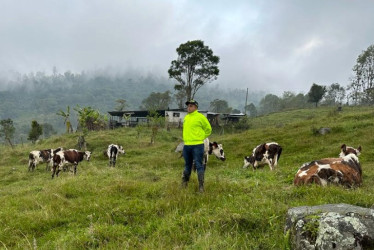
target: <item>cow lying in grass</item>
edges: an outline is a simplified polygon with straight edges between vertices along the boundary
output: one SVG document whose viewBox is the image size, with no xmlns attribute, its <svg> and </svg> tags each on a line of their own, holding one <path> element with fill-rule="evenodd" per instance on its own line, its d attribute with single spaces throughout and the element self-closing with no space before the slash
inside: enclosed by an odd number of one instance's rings
<svg viewBox="0 0 374 250">
<path fill-rule="evenodd" d="M 74 174 L 75 175 L 77 171 L 77 165 L 82 161 L 85 159 L 89 161 L 91 156 L 91 152 L 89 151 L 82 152 L 74 149 L 70 149 L 70 150 L 61 151 L 55 154 L 53 158 L 53 160 L 52 179 L 55 175 L 58 176 L 59 172 L 65 168 L 63 167 L 70 166 L 74 166 L 73 170 Z"/>
<path fill-rule="evenodd" d="M 55 149 L 35 150 L 30 152 L 29 155 L 29 159 L 28 170 L 34 171 L 34 170 L 39 163 L 46 163 L 46 170 L 50 170 L 50 166 L 52 165 L 52 161 L 54 154 L 64 149 L 62 147 L 58 147 L 60 148 Z"/>
<path fill-rule="evenodd" d="M 270 169 L 273 170 L 277 166 L 278 162 L 279 159 L 282 152 L 282 147 L 275 142 L 272 142 L 268 143 L 264 143 L 257 146 L 253 149 L 252 154 L 251 156 L 246 156 L 244 159 L 244 163 L 243 168 L 247 168 L 250 165 L 252 165 L 253 169 L 257 169 L 258 166 L 266 164 L 269 165 Z"/>
<path fill-rule="evenodd" d="M 361 153 L 361 147 L 355 149 L 351 147 L 347 147 L 344 143 L 341 147 L 341 152 L 338 158 L 327 158 L 306 163 L 302 165 L 296 174 L 294 180 L 294 185 L 300 186 L 298 185 L 309 184 L 314 183 L 323 186 L 330 184 L 339 184 L 349 188 L 351 187 L 360 186 L 362 182 L 362 170 L 357 156 Z"/>
</svg>

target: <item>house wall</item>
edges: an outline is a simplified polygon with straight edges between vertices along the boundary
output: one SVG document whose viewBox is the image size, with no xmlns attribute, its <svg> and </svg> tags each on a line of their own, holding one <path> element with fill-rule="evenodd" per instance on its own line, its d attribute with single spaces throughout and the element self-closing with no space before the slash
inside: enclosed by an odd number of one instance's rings
<svg viewBox="0 0 374 250">
<path fill-rule="evenodd" d="M 165 121 L 171 125 L 177 126 L 181 126 L 183 123 L 184 119 L 188 112 L 186 111 L 165 111 Z M 206 118 L 207 116 L 207 112 L 205 111 L 201 112 L 201 111 L 198 112 L 202 113 Z"/>
</svg>

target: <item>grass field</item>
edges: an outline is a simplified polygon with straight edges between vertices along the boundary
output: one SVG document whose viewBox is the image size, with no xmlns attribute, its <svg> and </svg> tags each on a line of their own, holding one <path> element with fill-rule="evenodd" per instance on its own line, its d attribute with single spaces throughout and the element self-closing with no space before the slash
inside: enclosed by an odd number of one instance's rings
<svg viewBox="0 0 374 250">
<path fill-rule="evenodd" d="M 227 160 L 223 162 L 211 157 L 206 171 L 205 193 L 199 194 L 196 174 L 192 174 L 188 189 L 180 189 L 183 160 L 173 151 L 181 140 L 182 130 L 160 131 L 154 145 L 150 145 L 151 131 L 143 130 L 138 137 L 137 129 L 125 128 L 108 131 L 92 132 L 86 137 L 88 148 L 93 154 L 90 162 L 83 162 L 78 165 L 78 172 L 76 176 L 63 171 L 58 178 L 51 179 L 51 173 L 45 170 L 45 164 L 41 165 L 33 172 L 27 172 L 28 154 L 31 150 L 60 147 L 75 148 L 78 135 L 72 134 L 46 139 L 35 145 L 28 144 L 18 145 L 13 151 L 10 147 L 0 146 L 0 249 L 82 249 L 86 248 L 117 249 L 288 249 L 288 243 L 283 231 L 287 211 L 290 207 L 333 203 L 346 203 L 369 208 L 374 206 L 374 107 L 344 107 L 340 113 L 331 108 L 304 109 L 272 114 L 250 120 L 250 129 L 236 134 L 226 129 L 223 134 L 213 133 L 209 139 L 223 144 Z M 353 147 L 362 146 L 360 160 L 363 171 L 363 186 L 352 190 L 339 186 L 320 187 L 315 185 L 300 187 L 292 186 L 294 175 L 303 163 L 320 158 L 337 157 L 343 143 Z M 244 156 L 249 155 L 257 144 L 271 141 L 277 141 L 284 148 L 277 169 L 272 171 L 266 166 L 255 171 L 251 169 L 242 169 Z M 116 168 L 108 168 L 108 161 L 102 153 L 111 142 L 124 145 L 126 154 L 119 157 Z M 331 127 L 331 133 L 319 136 L 313 132 L 321 127 Z"/>
</svg>

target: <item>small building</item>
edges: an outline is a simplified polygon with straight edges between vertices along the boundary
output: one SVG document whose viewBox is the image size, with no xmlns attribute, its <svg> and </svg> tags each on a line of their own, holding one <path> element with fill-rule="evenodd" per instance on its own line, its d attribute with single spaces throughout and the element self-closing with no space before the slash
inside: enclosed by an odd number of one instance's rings
<svg viewBox="0 0 374 250">
<path fill-rule="evenodd" d="M 181 128 L 185 117 L 187 114 L 188 113 L 186 109 L 171 109 L 169 110 L 165 110 L 165 120 L 168 126 L 172 127 L 176 127 Z M 203 114 L 206 118 L 209 112 L 207 111 L 200 111 L 199 109 L 199 113 Z"/>
<path fill-rule="evenodd" d="M 133 127 L 139 124 L 148 124 L 148 117 L 151 113 L 148 111 L 107 111 L 110 115 L 109 126 L 112 129 L 118 127 L 126 126 Z M 165 117 L 165 121 L 167 126 L 172 127 L 182 127 L 183 122 L 184 118 L 187 114 L 187 109 L 169 109 L 167 110 L 158 110 L 156 111 L 160 117 Z M 208 115 L 208 111 L 198 111 L 207 117 Z"/>
<path fill-rule="evenodd" d="M 108 111 L 109 115 L 110 113 L 109 128 L 111 129 L 124 126 L 133 127 L 137 126 L 139 124 L 144 124 L 148 123 L 148 118 L 146 118 L 150 115 L 150 111 Z M 163 117 L 166 115 L 165 114 L 164 110 L 158 110 L 156 111 L 159 116 Z"/>
<path fill-rule="evenodd" d="M 224 120 L 226 125 L 227 124 L 230 122 L 239 122 L 240 119 L 244 117 L 246 117 L 246 115 L 242 113 L 238 113 L 240 114 L 223 114 L 222 120 Z"/>
</svg>

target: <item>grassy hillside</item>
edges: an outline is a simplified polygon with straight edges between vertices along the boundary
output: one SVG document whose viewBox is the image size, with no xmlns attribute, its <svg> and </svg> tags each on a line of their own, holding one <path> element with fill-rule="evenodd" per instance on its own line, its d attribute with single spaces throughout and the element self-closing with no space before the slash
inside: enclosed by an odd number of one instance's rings
<svg viewBox="0 0 374 250">
<path fill-rule="evenodd" d="M 151 131 L 143 130 L 138 138 L 136 129 L 130 128 L 92 133 L 87 136 L 89 150 L 93 151 L 92 161 L 79 163 L 77 176 L 64 172 L 52 181 L 50 172 L 45 172 L 45 165 L 39 165 L 37 171 L 27 172 L 28 152 L 34 149 L 55 148 L 59 146 L 74 148 L 77 141 L 77 134 L 51 138 L 36 145 L 19 145 L 13 150 L 7 147 L 0 147 L 0 232 L 0 248 L 17 249 L 33 248 L 48 249 L 117 248 L 176 249 L 180 248 L 203 249 L 280 249 L 288 247 L 283 232 L 286 213 L 290 207 L 334 203 L 346 203 L 366 207 L 374 207 L 374 140 L 373 131 L 374 109 L 365 107 L 344 108 L 342 112 L 321 108 L 277 113 L 251 120 L 251 129 L 240 133 L 213 134 L 210 139 L 223 143 L 227 160 L 223 163 L 211 156 L 206 174 L 206 191 L 202 194 L 198 193 L 196 173 L 192 175 L 190 183 L 186 190 L 180 189 L 181 174 L 183 169 L 183 161 L 174 151 L 181 138 L 181 130 L 160 131 L 154 146 L 149 144 Z M 360 158 L 363 171 L 363 186 L 350 191 L 340 186 L 321 187 L 317 186 L 293 187 L 292 182 L 297 169 L 305 162 L 321 158 L 338 156 L 342 143 L 356 147 L 361 145 L 363 149 Z M 271 172 L 267 166 L 258 170 L 242 169 L 243 157 L 250 154 L 253 148 L 261 142 L 276 141 L 284 147 L 277 170 Z M 119 157 L 116 168 L 108 168 L 108 161 L 101 152 L 111 143 L 118 143 L 124 146 L 126 154 Z M 332 132 L 325 135 L 316 135 L 312 132 L 321 127 L 330 127 Z"/>
</svg>

